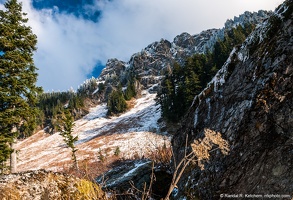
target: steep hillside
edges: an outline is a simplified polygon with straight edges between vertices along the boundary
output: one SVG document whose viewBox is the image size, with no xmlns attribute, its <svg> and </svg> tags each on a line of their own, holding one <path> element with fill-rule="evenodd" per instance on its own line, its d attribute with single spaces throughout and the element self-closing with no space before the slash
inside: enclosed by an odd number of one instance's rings
<svg viewBox="0 0 293 200">
<path fill-rule="evenodd" d="M 188 141 L 187 150 L 191 151 L 189 146 L 195 139 L 202 138 L 205 128 L 220 132 L 230 145 L 230 154 L 225 157 L 217 151 L 213 152 L 210 160 L 202 171 L 195 165 L 190 166 L 182 177 L 178 185 L 178 193 L 174 194 L 174 199 L 193 199 L 197 196 L 201 199 L 209 199 L 232 198 L 235 194 L 240 198 L 250 194 L 262 197 L 267 194 L 284 195 L 282 199 L 292 199 L 293 183 L 293 97 L 292 91 L 293 81 L 293 17 L 292 12 L 293 8 L 292 1 L 287 0 L 284 4 L 277 8 L 276 12 L 266 21 L 257 27 L 241 46 L 236 47 L 223 67 L 209 84 L 207 88 L 194 98 L 194 101 L 180 128 L 172 141 L 177 162 L 183 158 L 186 146 L 186 137 Z"/>
<path fill-rule="evenodd" d="M 79 140 L 76 142 L 77 152 L 77 157 L 80 163 L 84 161 L 91 163 L 100 163 L 105 162 L 109 164 L 119 159 L 135 159 L 144 157 L 146 158 L 155 153 L 158 149 L 164 145 L 169 146 L 170 142 L 169 136 L 165 133 L 161 134 L 157 134 L 159 130 L 158 120 L 160 117 L 160 108 L 154 102 L 155 94 L 151 94 L 147 91 L 143 91 L 142 97 L 133 102 L 134 107 L 127 112 L 117 117 L 106 117 L 107 110 L 105 104 L 98 105 L 90 110 L 90 113 L 81 119 L 76 121 L 73 134 L 78 136 Z M 71 154 L 70 149 L 66 147 L 62 137 L 58 133 L 51 135 L 41 131 L 22 141 L 18 142 L 16 148 L 18 152 L 18 171 L 22 171 L 42 169 L 57 171 L 61 171 L 67 168 L 71 165 Z M 119 155 L 115 155 L 115 151 L 119 149 Z"/>
</svg>

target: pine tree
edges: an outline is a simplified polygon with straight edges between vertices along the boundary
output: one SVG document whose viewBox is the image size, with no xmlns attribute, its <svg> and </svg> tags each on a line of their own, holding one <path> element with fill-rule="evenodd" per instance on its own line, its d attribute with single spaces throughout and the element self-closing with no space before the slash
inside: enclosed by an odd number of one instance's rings
<svg viewBox="0 0 293 200">
<path fill-rule="evenodd" d="M 107 106 L 108 110 L 108 115 L 117 114 L 121 113 L 126 111 L 127 107 L 127 104 L 124 97 L 122 90 L 121 84 L 119 84 L 117 90 L 113 90 L 110 94 L 108 98 Z"/>
<path fill-rule="evenodd" d="M 1 174 L 6 170 L 5 161 L 7 160 L 9 156 L 12 152 L 12 151 L 9 145 L 10 141 L 8 137 L 5 137 L 7 136 L 1 133 L 0 136 L 0 174 Z"/>
<path fill-rule="evenodd" d="M 195 54 L 187 58 L 183 66 L 181 66 L 177 63 L 174 63 L 172 67 L 161 82 L 161 87 L 158 93 L 156 100 L 161 106 L 162 117 L 166 119 L 169 122 L 178 122 L 184 115 L 192 103 L 195 95 L 199 94 L 216 73 L 218 69 L 220 69 L 227 59 L 234 46 L 242 43 L 247 35 L 254 29 L 254 25 L 248 24 L 243 27 L 239 26 L 225 32 L 225 38 L 222 40 L 218 40 L 214 46 L 214 51 L 203 54 Z"/>
<path fill-rule="evenodd" d="M 73 159 L 75 169 L 78 169 L 78 165 L 76 155 L 76 151 L 78 150 L 75 146 L 74 144 L 77 140 L 78 142 L 78 136 L 75 136 L 75 138 L 72 134 L 74 125 L 73 118 L 68 110 L 65 110 L 61 117 L 61 122 L 59 123 L 59 127 L 60 135 L 62 136 L 65 143 L 70 149 L 71 147 L 72 155 L 72 161 Z"/>
<path fill-rule="evenodd" d="M 130 100 L 131 98 L 136 96 L 135 81 L 133 77 L 130 81 L 128 81 L 126 90 L 125 91 L 125 95 L 124 93 L 125 100 Z"/>
<path fill-rule="evenodd" d="M 36 116 L 37 110 L 35 106 L 37 100 L 37 94 L 41 92 L 41 88 L 36 86 L 37 77 L 36 68 L 33 61 L 33 53 L 36 49 L 37 37 L 32 32 L 31 28 L 25 25 L 29 19 L 25 18 L 26 14 L 22 12 L 22 4 L 17 2 L 17 0 L 8 0 L 4 5 L 6 10 L 0 10 L 0 132 L 1 136 L 0 143 L 0 163 L 5 162 L 9 156 L 9 153 L 14 151 L 8 146 L 8 143 L 13 144 L 20 133 L 20 131 L 25 131 L 27 136 L 35 127 Z"/>
<path fill-rule="evenodd" d="M 179 64 L 175 62 L 172 67 L 172 71 L 168 74 L 165 77 L 161 84 L 161 91 L 158 92 L 157 98 L 157 102 L 161 104 L 161 109 L 162 115 L 166 120 L 171 122 L 175 122 L 179 121 L 180 118 L 185 110 L 185 101 L 184 90 L 185 86 L 183 80 L 184 82 L 184 72 L 182 68 Z"/>
</svg>

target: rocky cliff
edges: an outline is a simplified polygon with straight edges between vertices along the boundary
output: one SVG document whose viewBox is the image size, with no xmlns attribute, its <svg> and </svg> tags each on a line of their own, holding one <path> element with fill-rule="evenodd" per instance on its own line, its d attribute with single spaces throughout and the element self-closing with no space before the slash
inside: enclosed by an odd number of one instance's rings
<svg viewBox="0 0 293 200">
<path fill-rule="evenodd" d="M 287 195 L 285 199 L 291 199 L 293 188 L 293 70 L 293 30 L 292 1 L 287 0 L 280 6 L 270 18 L 260 25 L 256 29 L 246 40 L 242 45 L 235 48 L 221 70 L 216 75 L 205 90 L 195 97 L 193 104 L 190 108 L 180 128 L 177 132 L 172 141 L 177 162 L 183 158 L 186 145 L 186 137 L 188 141 L 187 147 L 190 152 L 189 144 L 194 140 L 203 137 L 204 127 L 220 132 L 230 145 L 230 154 L 225 157 L 217 151 L 213 152 L 211 160 L 205 166 L 205 170 L 201 171 L 196 165 L 190 166 L 182 177 L 178 186 L 178 193 L 173 195 L 173 199 L 193 199 L 197 196 L 201 199 L 218 199 L 228 197 L 232 195 L 264 195 L 268 194 Z"/>
<path fill-rule="evenodd" d="M 238 17 L 234 17 L 234 19 L 227 20 L 224 27 L 221 29 L 212 29 L 204 31 L 198 34 L 192 35 L 188 33 L 182 33 L 174 38 L 173 42 L 163 39 L 160 40 L 149 45 L 137 53 L 133 54 L 128 62 L 120 61 L 116 59 L 109 59 L 106 65 L 98 79 L 99 81 L 103 81 L 118 78 L 122 83 L 126 84 L 129 76 L 134 75 L 140 79 L 140 82 L 145 89 L 151 87 L 160 82 L 166 71 L 170 71 L 172 65 L 175 61 L 181 64 L 184 64 L 186 58 L 196 53 L 203 53 L 212 50 L 213 47 L 217 40 L 222 40 L 226 32 L 227 31 L 239 25 L 244 26 L 249 23 L 254 24 L 260 23 L 270 15 L 270 12 L 265 11 L 253 12 L 255 13 L 246 12 Z"/>
</svg>

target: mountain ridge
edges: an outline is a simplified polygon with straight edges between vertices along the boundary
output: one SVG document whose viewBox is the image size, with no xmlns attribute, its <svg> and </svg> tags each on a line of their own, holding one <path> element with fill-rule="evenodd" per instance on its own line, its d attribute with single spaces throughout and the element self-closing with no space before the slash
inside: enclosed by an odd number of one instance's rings
<svg viewBox="0 0 293 200">
<path fill-rule="evenodd" d="M 160 41 L 153 42 L 139 52 L 133 54 L 128 62 L 118 60 L 115 58 L 107 60 L 106 66 L 102 71 L 100 75 L 97 79 L 99 81 L 103 81 L 108 80 L 112 77 L 120 77 L 122 82 L 125 83 L 124 76 L 129 76 L 129 74 L 133 73 L 137 75 L 141 78 L 141 82 L 145 89 L 159 83 L 166 71 L 170 71 L 171 67 L 174 62 L 178 62 L 180 64 L 184 64 L 186 58 L 196 53 L 203 53 L 211 50 L 218 39 L 223 39 L 224 37 L 225 31 L 229 30 L 238 25 L 244 26 L 249 23 L 257 24 L 268 18 L 271 12 L 263 11 L 256 12 L 246 12 L 238 17 L 234 17 L 234 20 L 227 20 L 224 27 L 220 29 L 210 29 L 200 32 L 199 34 L 191 35 L 185 32 L 176 36 L 172 42 L 162 38 Z"/>
</svg>

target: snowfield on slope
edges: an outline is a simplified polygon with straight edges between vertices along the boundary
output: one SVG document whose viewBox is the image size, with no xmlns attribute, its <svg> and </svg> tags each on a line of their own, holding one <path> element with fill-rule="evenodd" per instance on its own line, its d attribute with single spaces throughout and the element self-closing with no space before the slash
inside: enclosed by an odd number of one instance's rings
<svg viewBox="0 0 293 200">
<path fill-rule="evenodd" d="M 115 150 L 120 149 L 119 158 L 128 159 L 134 158 L 135 156 L 146 157 L 156 151 L 158 147 L 166 146 L 170 146 L 170 137 L 165 134 L 158 134 L 157 132 L 159 129 L 158 121 L 160 117 L 160 106 L 155 103 L 155 98 L 156 94 L 152 94 L 143 90 L 142 97 L 136 100 L 133 108 L 119 116 L 111 117 L 106 116 L 107 111 L 106 104 L 102 104 L 90 109 L 89 114 L 79 120 L 75 121 L 75 125 L 73 134 L 78 136 L 79 140 L 76 143 L 76 147 L 78 148 L 77 155 L 79 161 L 87 159 L 91 162 L 99 161 L 99 157 L 101 154 L 107 157 L 114 156 Z M 63 169 L 65 165 L 71 162 L 71 151 L 65 144 L 59 133 L 51 135 L 40 130 L 39 132 L 28 138 L 17 143 L 16 147 L 18 154 L 18 171 L 23 171 L 41 169 L 59 171 Z"/>
</svg>

